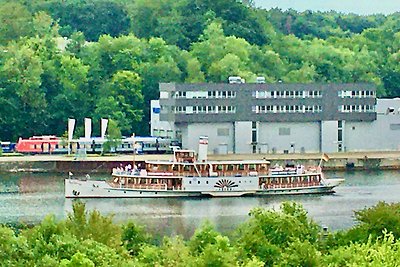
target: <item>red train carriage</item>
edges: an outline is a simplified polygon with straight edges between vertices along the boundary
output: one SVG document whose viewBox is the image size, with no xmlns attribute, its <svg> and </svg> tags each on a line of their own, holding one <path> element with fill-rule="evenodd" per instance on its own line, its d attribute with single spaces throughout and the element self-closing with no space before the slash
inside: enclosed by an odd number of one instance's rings
<svg viewBox="0 0 400 267">
<path fill-rule="evenodd" d="M 59 151 L 63 146 L 60 145 L 61 140 L 57 137 L 52 135 L 48 136 L 34 136 L 27 139 L 19 138 L 19 139 L 16 145 L 16 151 L 22 153 L 29 153 L 33 154 L 40 153 L 48 153 L 61 152 Z"/>
</svg>

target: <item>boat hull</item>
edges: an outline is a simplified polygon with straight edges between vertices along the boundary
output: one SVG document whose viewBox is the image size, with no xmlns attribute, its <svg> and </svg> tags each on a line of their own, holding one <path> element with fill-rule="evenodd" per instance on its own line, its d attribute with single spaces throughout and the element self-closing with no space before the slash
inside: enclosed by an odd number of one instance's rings
<svg viewBox="0 0 400 267">
<path fill-rule="evenodd" d="M 140 189 L 124 188 L 116 188 L 109 185 L 106 181 L 86 180 L 86 181 L 71 179 L 65 179 L 65 197 L 68 198 L 139 198 L 182 197 L 196 197 L 201 196 L 201 192 L 197 192 L 179 191 L 171 190 L 149 189 L 144 188 Z"/>
<path fill-rule="evenodd" d="M 325 194 L 334 193 L 334 188 L 344 180 L 339 179 L 327 180 L 327 183 L 315 186 L 307 186 L 284 188 L 273 188 L 253 190 L 215 190 L 211 191 L 181 190 L 171 190 L 161 189 L 141 188 L 139 189 L 119 187 L 118 188 L 110 186 L 106 181 L 69 179 L 65 179 L 65 197 L 68 198 L 155 198 L 198 197 L 231 197 L 254 196 L 294 195 L 307 194 Z"/>
</svg>

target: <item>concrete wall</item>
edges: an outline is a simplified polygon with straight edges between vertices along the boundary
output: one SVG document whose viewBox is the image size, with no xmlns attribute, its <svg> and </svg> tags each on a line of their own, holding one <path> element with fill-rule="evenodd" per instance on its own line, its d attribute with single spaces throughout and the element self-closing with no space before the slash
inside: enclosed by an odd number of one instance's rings
<svg viewBox="0 0 400 267">
<path fill-rule="evenodd" d="M 376 121 L 368 123 L 364 122 L 346 122 L 345 131 L 345 144 L 346 151 L 373 151 L 396 150 L 400 150 L 400 114 L 379 114 Z"/>
<path fill-rule="evenodd" d="M 181 141 L 184 148 L 193 149 L 197 151 L 198 148 L 199 136 L 208 136 L 209 140 L 208 153 L 211 154 L 229 153 L 233 153 L 234 144 L 233 141 L 233 135 L 234 127 L 232 123 L 192 123 L 187 126 L 187 132 L 182 131 L 182 136 L 187 137 Z"/>
<path fill-rule="evenodd" d="M 346 151 L 369 151 L 400 150 L 400 98 L 396 98 L 392 99 L 377 99 L 377 104 L 376 109 L 377 113 L 377 117 L 376 121 L 370 122 L 354 122 L 346 121 L 344 129 L 344 147 Z M 392 110 L 394 111 L 388 114 L 388 110 Z"/>
<path fill-rule="evenodd" d="M 303 152 L 319 152 L 320 146 L 320 124 L 317 122 L 311 122 L 307 123 L 260 123 L 259 127 L 258 144 L 266 144 L 268 147 L 268 153 L 274 153 L 272 152 L 283 153 L 285 150 L 290 153 L 294 152 L 296 153 Z M 290 133 L 287 135 L 281 135 L 288 133 L 282 132 L 282 128 L 289 129 Z"/>
<path fill-rule="evenodd" d="M 337 152 L 338 150 L 338 121 L 322 121 L 321 124 L 321 152 L 327 152 L 325 153 L 333 152 Z"/>
<path fill-rule="evenodd" d="M 247 121 L 245 122 L 235 122 L 235 153 L 241 154 L 246 153 L 250 153 L 252 150 L 251 144 L 252 140 L 252 123 L 251 121 Z"/>
</svg>

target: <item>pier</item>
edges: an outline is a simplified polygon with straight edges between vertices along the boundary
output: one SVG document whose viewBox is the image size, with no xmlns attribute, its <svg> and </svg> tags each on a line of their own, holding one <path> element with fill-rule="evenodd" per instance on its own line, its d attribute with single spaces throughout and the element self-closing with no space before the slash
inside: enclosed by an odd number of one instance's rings
<svg viewBox="0 0 400 267">
<path fill-rule="evenodd" d="M 115 155 L 109 156 L 89 155 L 80 158 L 70 155 L 48 155 L 4 156 L 0 157 L 0 172 L 76 172 L 85 173 L 89 172 L 102 173 L 110 173 L 112 168 L 125 165 L 134 161 L 138 163 L 147 160 L 165 160 L 172 159 L 172 155 L 168 154 L 156 155 L 157 154 L 145 155 Z M 329 153 L 329 161 L 323 162 L 324 170 L 381 170 L 400 169 L 400 151 L 380 151 L 378 152 L 351 152 Z M 219 154 L 221 155 L 212 154 L 208 155 L 209 160 L 244 160 L 265 159 L 270 161 L 271 165 L 277 164 L 293 163 L 307 165 L 318 165 L 321 159 L 321 153 L 295 153 L 291 154 Z"/>
</svg>

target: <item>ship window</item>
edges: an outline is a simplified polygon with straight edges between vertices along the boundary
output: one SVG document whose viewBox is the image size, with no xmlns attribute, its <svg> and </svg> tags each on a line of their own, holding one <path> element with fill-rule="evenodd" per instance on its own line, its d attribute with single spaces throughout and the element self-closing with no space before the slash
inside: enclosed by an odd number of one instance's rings
<svg viewBox="0 0 400 267">
<path fill-rule="evenodd" d="M 244 164 L 239 164 L 239 170 L 244 170 L 245 168 Z"/>
<path fill-rule="evenodd" d="M 218 168 L 216 169 L 221 171 L 223 168 L 223 166 L 222 165 L 218 165 L 217 167 Z"/>
<path fill-rule="evenodd" d="M 229 164 L 227 168 L 228 171 L 230 171 L 234 170 L 234 165 L 233 164 Z"/>
<path fill-rule="evenodd" d="M 255 164 L 251 164 L 250 166 L 249 164 L 249 169 L 252 170 L 256 170 L 256 165 Z"/>
<path fill-rule="evenodd" d="M 262 170 L 266 170 L 267 169 L 267 165 L 266 164 L 262 164 L 261 167 Z"/>
</svg>

